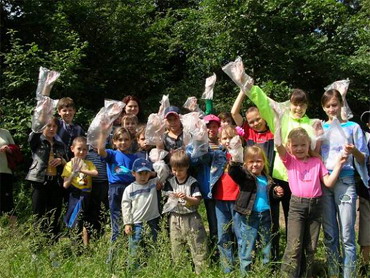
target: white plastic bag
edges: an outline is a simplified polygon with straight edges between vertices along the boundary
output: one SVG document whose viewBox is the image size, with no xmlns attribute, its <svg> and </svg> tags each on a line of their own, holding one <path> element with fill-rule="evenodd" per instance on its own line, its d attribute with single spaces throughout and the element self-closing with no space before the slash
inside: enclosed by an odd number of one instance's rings
<svg viewBox="0 0 370 278">
<path fill-rule="evenodd" d="M 112 129 L 112 125 L 115 120 L 120 116 L 125 105 L 123 102 L 114 100 L 108 100 L 108 99 L 104 101 L 104 107 L 100 109 L 100 110 L 90 125 L 87 134 L 87 143 L 93 147 L 96 148 L 98 144 L 99 137 L 102 132 L 102 127 L 104 131 L 107 127 L 109 129 L 105 131 L 107 137 L 111 133 Z"/>
<path fill-rule="evenodd" d="M 234 136 L 230 141 L 229 146 L 229 153 L 230 153 L 232 157 L 232 161 L 236 162 L 243 163 L 244 159 L 243 154 L 242 140 L 241 142 L 240 136 L 236 135 L 238 136 Z"/>
<path fill-rule="evenodd" d="M 156 113 L 153 113 L 149 115 L 146 128 L 145 131 L 145 138 L 148 145 L 156 145 L 161 142 L 163 141 L 164 134 L 165 130 L 165 122 L 163 118 Z"/>
<path fill-rule="evenodd" d="M 245 73 L 244 66 L 241 57 L 237 57 L 237 59 L 233 62 L 231 62 L 224 66 L 222 69 L 236 84 L 242 91 L 248 95 L 249 93 L 248 87 L 252 86 L 253 84 L 253 79 Z"/>
<path fill-rule="evenodd" d="M 61 73 L 54 71 L 52 71 L 46 68 L 40 66 L 39 71 L 39 75 L 38 84 L 36 92 L 36 99 L 39 100 L 44 96 L 50 96 L 50 92 L 54 84 L 59 77 Z"/>
<path fill-rule="evenodd" d="M 208 99 L 213 100 L 214 90 L 214 88 L 216 81 L 217 78 L 215 73 L 213 73 L 213 75 L 207 78 L 205 84 L 205 91 L 203 93 L 201 98 L 204 99 Z"/>
<path fill-rule="evenodd" d="M 326 91 L 331 89 L 335 89 L 339 91 L 342 97 L 343 101 L 343 106 L 341 112 L 341 116 L 343 120 L 348 120 L 352 118 L 353 118 L 353 114 L 350 108 L 346 99 L 346 94 L 347 96 L 348 89 L 350 82 L 349 78 L 344 80 L 341 80 L 333 82 L 333 83 L 323 89 L 327 90 Z"/>
<path fill-rule="evenodd" d="M 166 108 L 170 107 L 169 96 L 170 95 L 163 95 L 161 100 L 160 102 L 160 106 L 158 112 L 159 117 L 163 119 L 164 119 L 164 113 L 166 109 Z"/>
<path fill-rule="evenodd" d="M 150 161 L 153 162 L 153 168 L 156 173 L 160 183 L 165 183 L 165 182 L 168 177 L 170 173 L 170 170 L 168 166 L 164 161 L 164 158 L 167 156 L 168 152 L 162 149 L 159 149 L 155 148 L 150 151 L 149 156 Z"/>
<path fill-rule="evenodd" d="M 33 132 L 37 133 L 41 133 L 42 131 L 50 120 L 53 117 L 56 106 L 57 106 L 58 100 L 53 100 L 49 97 L 40 95 L 35 109 L 31 118 L 32 124 L 31 128 Z"/>
<path fill-rule="evenodd" d="M 175 197 L 170 195 L 166 203 L 164 204 L 162 214 L 164 214 L 170 212 L 176 208 L 178 204 L 179 199 Z"/>
</svg>

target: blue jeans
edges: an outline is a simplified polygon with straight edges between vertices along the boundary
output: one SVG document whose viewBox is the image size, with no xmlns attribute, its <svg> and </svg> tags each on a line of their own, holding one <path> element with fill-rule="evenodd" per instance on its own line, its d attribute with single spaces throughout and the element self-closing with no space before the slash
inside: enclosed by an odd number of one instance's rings
<svg viewBox="0 0 370 278">
<path fill-rule="evenodd" d="M 290 202 L 288 218 L 287 244 L 285 250 L 282 261 L 281 270 L 285 275 L 285 277 L 312 277 L 313 265 L 321 224 L 322 208 L 322 202 L 321 197 L 315 198 L 305 198 L 292 195 Z"/>
<path fill-rule="evenodd" d="M 356 205 L 357 195 L 355 185 L 354 177 L 342 177 L 344 178 L 339 178 L 333 189 L 328 189 L 324 187 L 323 192 L 323 212 L 324 210 L 323 219 L 324 241 L 327 253 L 329 270 L 329 276 L 338 276 L 341 262 L 343 265 L 343 274 L 344 278 L 355 277 L 356 273 L 356 250 L 355 233 Z M 343 260 L 340 259 L 339 236 L 343 244 Z"/>
<path fill-rule="evenodd" d="M 241 255 L 240 260 L 240 268 L 242 273 L 249 271 L 252 263 L 252 253 L 256 248 L 257 241 L 262 247 L 261 251 L 262 255 L 263 264 L 266 264 L 270 262 L 271 250 L 271 243 L 270 239 L 271 235 L 271 220 L 270 209 L 262 212 L 252 212 L 252 214 L 248 216 L 241 215 L 241 226 L 240 231 L 242 240 L 240 245 L 238 246 Z"/>
<path fill-rule="evenodd" d="M 123 193 L 127 185 L 119 184 L 110 184 L 109 186 L 108 193 L 109 207 L 110 211 L 111 225 L 112 232 L 111 241 L 112 242 L 116 241 L 120 233 L 120 227 L 122 223 L 122 219 L 121 204 Z"/>
<path fill-rule="evenodd" d="M 132 225 L 132 229 L 133 233 L 132 234 L 129 238 L 129 248 L 130 256 L 134 259 L 137 255 L 137 251 L 143 239 L 144 233 L 144 223 L 138 223 Z M 146 222 L 150 229 L 150 234 L 154 243 L 157 239 L 157 233 L 159 229 L 159 217 Z"/>
<path fill-rule="evenodd" d="M 220 262 L 224 273 L 228 273 L 232 271 L 232 267 L 234 263 L 234 247 L 233 249 L 234 242 L 233 233 L 234 235 L 239 247 L 242 243 L 242 239 L 240 233 L 241 220 L 242 216 L 234 210 L 235 205 L 235 201 L 224 201 L 216 200 L 216 215 L 217 219 L 218 239 L 218 248 L 220 252 Z M 238 256 L 240 260 L 241 256 L 241 251 L 242 250 L 238 249 Z"/>
</svg>

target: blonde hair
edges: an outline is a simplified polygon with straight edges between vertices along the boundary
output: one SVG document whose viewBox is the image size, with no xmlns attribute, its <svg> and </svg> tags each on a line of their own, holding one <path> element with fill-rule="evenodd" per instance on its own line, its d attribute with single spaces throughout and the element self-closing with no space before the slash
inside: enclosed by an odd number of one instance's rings
<svg viewBox="0 0 370 278">
<path fill-rule="evenodd" d="M 124 126 L 126 120 L 127 121 L 131 121 L 137 124 L 138 124 L 138 119 L 136 115 L 129 114 L 125 114 L 121 119 L 121 126 Z"/>
<path fill-rule="evenodd" d="M 318 153 L 312 150 L 311 149 L 311 139 L 307 132 L 304 128 L 300 127 L 299 127 L 292 129 L 289 133 L 287 139 L 288 139 L 287 144 L 291 144 L 291 140 L 293 139 L 298 140 L 300 139 L 307 140 L 309 145 L 308 153 L 309 157 L 321 157 Z"/>
<path fill-rule="evenodd" d="M 235 128 L 231 126 L 223 126 L 225 127 L 221 127 L 220 130 L 218 134 L 219 139 L 223 138 L 222 137 L 222 135 L 226 133 L 227 136 L 232 138 L 233 137 L 237 135 L 238 135 Z"/>
<path fill-rule="evenodd" d="M 245 169 L 246 167 L 248 157 L 257 155 L 261 157 L 264 163 L 264 167 L 262 171 L 262 173 L 266 176 L 270 175 L 269 174 L 269 168 L 268 161 L 266 155 L 264 151 L 260 146 L 256 145 L 251 145 L 253 146 L 249 146 L 244 149 L 244 163 L 243 165 Z"/>
</svg>

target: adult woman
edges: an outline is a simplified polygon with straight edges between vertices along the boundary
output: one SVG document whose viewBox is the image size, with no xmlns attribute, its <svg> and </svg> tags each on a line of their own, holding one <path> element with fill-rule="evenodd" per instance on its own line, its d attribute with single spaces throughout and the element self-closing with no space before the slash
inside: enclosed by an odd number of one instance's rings
<svg viewBox="0 0 370 278">
<path fill-rule="evenodd" d="M 141 109 L 141 104 L 138 98 L 134 96 L 130 95 L 127 96 L 122 99 L 122 100 L 126 105 L 122 114 L 122 116 L 127 114 L 132 115 L 134 115 L 138 117 L 139 122 L 140 124 L 143 120 L 143 117 Z"/>
</svg>

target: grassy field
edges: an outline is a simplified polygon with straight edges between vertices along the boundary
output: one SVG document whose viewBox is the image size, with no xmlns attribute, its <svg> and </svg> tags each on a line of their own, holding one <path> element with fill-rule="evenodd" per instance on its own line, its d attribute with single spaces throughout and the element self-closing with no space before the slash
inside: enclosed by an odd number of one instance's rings
<svg viewBox="0 0 370 278">
<path fill-rule="evenodd" d="M 113 263 L 106 264 L 108 253 L 111 247 L 109 242 L 110 232 L 109 224 L 106 225 L 106 232 L 100 239 L 92 239 L 88 247 L 82 246 L 78 236 L 65 229 L 62 238 L 56 243 L 51 242 L 36 230 L 30 217 L 30 194 L 29 189 L 17 192 L 17 202 L 18 221 L 17 225 L 10 225 L 7 216 L 0 217 L 0 278 L 27 277 L 59 277 L 64 278 L 71 277 L 75 278 L 90 277 L 167 277 L 171 278 L 198 277 L 239 277 L 239 270 L 227 275 L 223 274 L 217 263 L 210 262 L 206 271 L 199 276 L 194 273 L 190 255 L 186 253 L 183 254 L 183 261 L 179 264 L 174 264 L 171 259 L 169 241 L 167 231 L 164 227 L 159 236 L 159 241 L 155 244 L 149 242 L 146 252 L 140 252 L 138 258 L 142 265 L 136 270 L 130 269 L 127 264 L 127 237 L 122 235 L 114 247 L 115 252 Z M 316 254 L 315 277 L 326 277 L 326 261 L 321 235 L 318 249 Z M 264 266 L 257 260 L 248 276 L 249 277 L 281 277 L 280 273 L 272 272 L 270 267 Z M 284 251 L 285 243 L 284 232 L 282 231 L 281 252 Z M 203 218 L 206 212 L 202 205 L 200 211 Z"/>
</svg>

